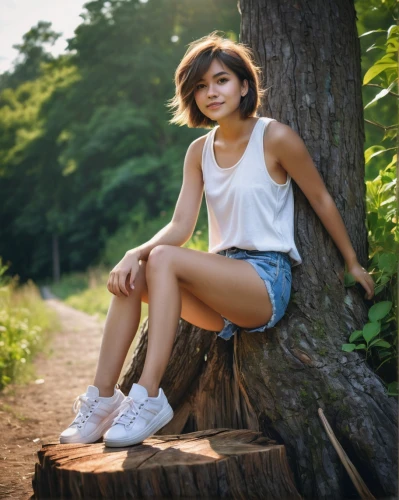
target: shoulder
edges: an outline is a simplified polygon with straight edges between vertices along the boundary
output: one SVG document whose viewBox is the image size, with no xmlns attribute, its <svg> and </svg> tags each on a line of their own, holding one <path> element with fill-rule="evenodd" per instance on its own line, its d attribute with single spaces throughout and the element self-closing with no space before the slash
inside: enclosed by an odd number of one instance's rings
<svg viewBox="0 0 399 500">
<path fill-rule="evenodd" d="M 302 148 L 303 142 L 297 132 L 287 125 L 278 121 L 272 121 L 267 125 L 263 140 L 265 147 L 267 143 L 268 150 L 278 158 L 284 151 L 291 150 L 294 152 Z"/>
<path fill-rule="evenodd" d="M 188 156 L 193 160 L 200 166 L 201 166 L 202 162 L 202 158 L 203 150 L 206 140 L 211 131 L 208 132 L 208 133 L 192 141 L 187 150 L 186 156 Z"/>
<path fill-rule="evenodd" d="M 269 142 L 282 142 L 289 141 L 293 136 L 297 136 L 297 134 L 290 126 L 276 120 L 270 121 L 266 128 L 265 137 L 267 136 Z"/>
</svg>

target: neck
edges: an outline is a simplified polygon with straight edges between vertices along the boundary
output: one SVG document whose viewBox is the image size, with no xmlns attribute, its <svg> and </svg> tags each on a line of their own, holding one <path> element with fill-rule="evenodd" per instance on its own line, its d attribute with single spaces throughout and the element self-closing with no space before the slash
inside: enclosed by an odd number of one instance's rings
<svg viewBox="0 0 399 500">
<path fill-rule="evenodd" d="M 238 141 L 241 137 L 246 135 L 250 133 L 257 122 L 258 118 L 253 116 L 245 119 L 244 120 L 238 117 L 232 117 L 230 114 L 229 116 L 217 122 L 219 126 L 218 134 L 218 138 L 225 142 L 229 142 L 233 143 Z"/>
</svg>

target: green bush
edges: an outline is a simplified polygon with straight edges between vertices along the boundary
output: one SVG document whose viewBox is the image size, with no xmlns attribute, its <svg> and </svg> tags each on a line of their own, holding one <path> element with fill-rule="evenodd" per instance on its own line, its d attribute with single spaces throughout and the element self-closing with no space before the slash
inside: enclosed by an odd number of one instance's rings
<svg viewBox="0 0 399 500">
<path fill-rule="evenodd" d="M 89 284 L 89 276 L 87 272 L 75 272 L 70 274 L 65 274 L 61 276 L 61 280 L 57 283 L 52 284 L 51 289 L 54 294 L 59 298 L 63 300 L 67 299 L 70 296 L 81 292 L 88 288 Z"/>
<path fill-rule="evenodd" d="M 351 333 L 348 344 L 342 345 L 342 350 L 349 352 L 356 350 L 363 350 L 370 365 L 379 374 L 386 384 L 388 395 L 398 395 L 397 370 L 397 336 L 398 328 L 397 291 L 399 244 L 399 200 L 397 162 L 397 139 L 398 129 L 397 125 L 385 127 L 382 142 L 388 142 L 388 146 L 377 144 L 370 147 L 365 151 L 365 164 L 370 166 L 372 160 L 384 158 L 384 167 L 374 179 L 366 181 L 367 223 L 369 247 L 369 259 L 368 270 L 375 282 L 375 290 L 374 303 L 368 312 L 369 320 L 362 329 Z M 378 85 L 372 84 L 383 89 L 365 107 L 374 106 L 382 99 L 391 99 L 393 95 L 390 91 L 398 80 L 398 68 L 397 61 L 399 42 L 399 26 L 392 25 L 388 30 L 376 30 L 366 33 L 362 36 L 378 33 L 378 38 L 372 47 L 383 51 L 382 56 L 369 68 L 364 77 L 363 85 L 368 85 L 371 80 L 377 79 Z M 356 283 L 350 273 L 345 273 L 345 287 L 354 286 Z"/>
<path fill-rule="evenodd" d="M 3 265 L 0 256 L 0 391 L 10 382 L 25 382 L 34 376 L 31 363 L 36 354 L 44 350 L 48 344 L 50 332 L 58 328 L 59 324 L 56 314 L 48 309 L 41 297 L 38 289 L 32 281 L 28 281 L 25 285 L 18 287 L 18 277 L 11 278 L 4 275 L 9 266 Z"/>
</svg>

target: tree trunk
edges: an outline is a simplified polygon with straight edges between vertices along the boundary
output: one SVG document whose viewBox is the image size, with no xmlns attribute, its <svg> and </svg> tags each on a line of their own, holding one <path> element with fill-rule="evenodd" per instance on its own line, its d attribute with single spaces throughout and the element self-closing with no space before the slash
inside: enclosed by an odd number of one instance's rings
<svg viewBox="0 0 399 500">
<path fill-rule="evenodd" d="M 53 233 L 52 238 L 52 252 L 53 274 L 53 282 L 57 284 L 60 280 L 60 268 L 59 247 L 59 239 L 57 234 Z"/>
<path fill-rule="evenodd" d="M 278 327 L 276 342 L 279 346 L 272 359 L 265 361 L 252 348 L 250 354 L 254 362 L 258 359 L 276 406 L 269 404 L 261 409 L 272 419 L 280 405 L 277 431 L 285 443 L 293 443 L 290 455 L 295 466 L 300 491 L 306 496 L 339 497 L 343 494 L 342 467 L 320 427 L 316 412 L 317 406 L 321 406 L 333 424 L 337 437 L 376 495 L 397 494 L 397 406 L 394 398 L 388 398 L 382 381 L 364 362 L 362 354 L 341 352 L 341 344 L 346 343 L 351 332 L 362 328 L 367 321 L 367 311 L 363 300 L 364 290 L 359 295 L 354 288 L 343 288 L 344 262 L 340 253 L 300 189 L 294 184 L 296 214 L 296 239 L 304 262 L 293 271 L 293 293 L 288 313 Z M 288 3 L 275 0 L 267 1 L 240 0 L 242 21 L 240 41 L 252 47 L 264 73 L 266 87 L 272 89 L 262 113 L 289 124 L 303 139 L 344 221 L 360 263 L 367 268 L 368 249 L 365 206 L 364 157 L 364 129 L 359 42 L 356 25 L 356 13 L 352 2 L 337 0 Z"/>
<path fill-rule="evenodd" d="M 344 288 L 344 262 L 342 256 L 301 190 L 294 183 L 296 242 L 304 263 L 293 269 L 292 293 L 287 313 L 279 323 L 267 333 L 248 334 L 243 330 L 228 342 L 181 320 L 169 364 L 161 384 L 175 412 L 175 417 L 160 433 L 184 433 L 219 427 L 256 430 L 285 445 L 298 490 L 306 498 L 340 498 L 357 494 L 319 419 L 318 408 L 322 408 L 337 438 L 369 488 L 377 498 L 397 494 L 397 407 L 395 399 L 387 396 L 384 385 L 358 352 L 345 353 L 340 349 L 353 331 L 362 328 L 367 321 L 367 309 L 361 294 L 354 288 Z M 361 265 L 367 267 L 368 245 L 365 221 L 364 140 L 359 43 L 353 2 L 343 1 L 292 2 L 240 0 L 242 42 L 252 47 L 264 72 L 266 88 L 271 88 L 268 101 L 261 113 L 288 124 L 302 137 L 343 219 Z M 141 375 L 147 344 L 147 329 L 145 324 L 130 368 L 123 379 L 123 388 L 126 392 Z"/>
<path fill-rule="evenodd" d="M 103 443 L 87 445 L 83 444 L 47 444 L 38 452 L 40 463 L 35 466 L 35 476 L 32 482 L 36 499 L 59 498 L 97 498 L 140 499 L 190 498 L 207 499 L 215 498 L 260 499 L 302 499 L 294 487 L 292 475 L 287 463 L 284 446 L 278 445 L 252 431 L 217 429 L 177 436 L 150 437 L 141 444 L 126 448 L 112 449 L 104 447 Z"/>
<path fill-rule="evenodd" d="M 261 333 L 249 334 L 243 329 L 228 342 L 218 338 L 215 334 L 180 320 L 169 363 L 161 384 L 174 411 L 174 418 L 157 435 L 181 434 L 208 429 L 227 428 L 255 430 L 285 446 L 289 463 L 294 475 L 298 492 L 306 498 L 343 498 L 356 493 L 318 417 L 318 407 L 322 408 L 337 437 L 367 485 L 377 497 L 395 494 L 396 428 L 394 424 L 396 405 L 386 396 L 381 382 L 358 356 L 353 362 L 341 355 L 339 346 L 320 356 L 317 351 L 330 345 L 328 337 L 318 329 L 317 318 L 306 317 L 294 319 L 295 310 L 300 317 L 302 310 L 294 303 L 289 314 L 265 336 Z M 121 388 L 126 394 L 133 383 L 138 381 L 143 368 L 147 347 L 148 320 L 142 326 L 133 359 L 122 380 Z M 333 312 L 325 315 L 330 322 L 332 332 L 333 316 Z"/>
</svg>

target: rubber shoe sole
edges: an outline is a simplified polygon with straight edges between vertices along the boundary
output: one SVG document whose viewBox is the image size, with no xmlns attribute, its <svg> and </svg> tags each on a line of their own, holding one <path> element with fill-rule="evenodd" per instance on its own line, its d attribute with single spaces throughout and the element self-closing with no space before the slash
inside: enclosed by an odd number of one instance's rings
<svg viewBox="0 0 399 500">
<path fill-rule="evenodd" d="M 60 437 L 60 444 L 78 443 L 87 444 L 94 443 L 100 439 L 103 435 L 111 426 L 114 419 L 119 413 L 119 408 L 113 411 L 102 424 L 93 432 L 88 436 L 72 438 Z"/>
<path fill-rule="evenodd" d="M 132 437 L 118 440 L 109 440 L 104 437 L 104 442 L 105 446 L 110 447 L 123 447 L 132 445 L 140 443 L 145 439 L 150 436 L 154 434 L 172 420 L 174 413 L 172 407 L 168 404 L 165 408 L 161 410 L 148 427 Z"/>
</svg>

